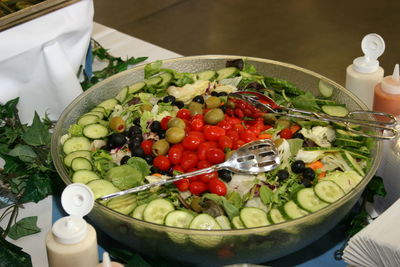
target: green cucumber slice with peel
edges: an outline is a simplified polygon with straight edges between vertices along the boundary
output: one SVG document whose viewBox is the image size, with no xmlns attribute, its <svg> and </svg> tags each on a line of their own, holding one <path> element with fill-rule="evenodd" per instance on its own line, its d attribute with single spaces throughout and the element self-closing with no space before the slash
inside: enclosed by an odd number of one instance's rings
<svg viewBox="0 0 400 267">
<path fill-rule="evenodd" d="M 314 191 L 317 196 L 322 200 L 328 203 L 332 203 L 339 199 L 345 195 L 344 191 L 334 182 L 329 180 L 323 180 L 319 182 L 314 186 Z"/>
<path fill-rule="evenodd" d="M 75 151 L 84 150 L 90 150 L 91 143 L 88 138 L 84 137 L 71 137 L 65 141 L 63 145 L 63 150 L 66 155 Z"/>
<path fill-rule="evenodd" d="M 145 221 L 154 223 L 159 224 L 163 224 L 166 216 L 167 216 L 167 214 L 175 209 L 172 203 L 169 201 L 165 199 L 155 199 L 148 203 L 148 204 L 143 213 L 143 218 Z"/>
<path fill-rule="evenodd" d="M 250 228 L 257 227 L 265 226 L 270 224 L 269 220 L 268 220 L 266 212 L 258 208 L 252 207 L 244 207 L 240 212 L 240 218 L 246 228 Z"/>
<path fill-rule="evenodd" d="M 168 226 L 176 227 L 181 228 L 189 228 L 190 224 L 194 217 L 190 212 L 182 210 L 175 210 L 170 212 L 169 212 L 165 218 L 165 220 L 164 224 Z"/>
<path fill-rule="evenodd" d="M 309 212 L 314 212 L 323 208 L 327 206 L 329 204 L 319 199 L 321 198 L 318 198 L 313 189 L 314 188 L 303 188 L 298 191 L 296 195 L 296 202 L 300 207 Z"/>
</svg>

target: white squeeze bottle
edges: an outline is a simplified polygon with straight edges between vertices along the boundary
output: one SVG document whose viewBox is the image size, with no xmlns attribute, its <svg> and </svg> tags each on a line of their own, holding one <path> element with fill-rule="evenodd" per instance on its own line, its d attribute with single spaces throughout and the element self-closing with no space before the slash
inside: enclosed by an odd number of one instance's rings
<svg viewBox="0 0 400 267">
<path fill-rule="evenodd" d="M 349 65 L 346 70 L 346 76 L 345 87 L 353 93 L 368 106 L 371 111 L 373 106 L 374 90 L 375 85 L 382 81 L 384 74 L 384 70 L 379 65 L 378 57 L 382 55 L 385 49 L 385 43 L 382 37 L 377 34 L 372 33 L 365 36 L 361 42 L 361 46 L 364 56 L 354 59 L 353 64 Z"/>
<path fill-rule="evenodd" d="M 67 186 L 64 190 L 61 197 L 61 202 L 64 209 L 70 216 L 64 217 L 56 221 L 49 232 L 46 237 L 46 245 L 49 267 L 95 267 L 98 263 L 98 254 L 96 233 L 95 229 L 82 218 L 90 212 L 93 207 L 94 201 L 94 197 L 92 192 L 86 185 L 74 183 Z"/>
</svg>

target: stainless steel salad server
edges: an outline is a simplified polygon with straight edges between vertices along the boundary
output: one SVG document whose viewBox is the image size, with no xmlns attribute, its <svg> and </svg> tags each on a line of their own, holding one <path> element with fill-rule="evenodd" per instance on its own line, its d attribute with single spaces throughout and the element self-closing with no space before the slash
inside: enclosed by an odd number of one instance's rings
<svg viewBox="0 0 400 267">
<path fill-rule="evenodd" d="M 127 194 L 146 190 L 152 187 L 159 186 L 172 183 L 188 177 L 209 173 L 222 169 L 227 169 L 234 172 L 250 174 L 256 174 L 273 170 L 280 164 L 280 158 L 277 150 L 272 140 L 268 139 L 263 139 L 261 140 L 253 141 L 246 144 L 241 147 L 234 152 L 229 159 L 219 164 L 214 165 L 210 167 L 187 173 L 177 175 L 169 179 L 166 179 L 132 188 L 100 197 L 96 200 L 106 200 Z"/>
<path fill-rule="evenodd" d="M 397 120 L 393 115 L 387 113 L 363 110 L 349 111 L 348 115 L 344 117 L 332 116 L 324 113 L 309 111 L 288 107 L 280 106 L 270 98 L 258 92 L 250 91 L 240 91 L 229 94 L 229 97 L 231 97 L 245 101 L 261 111 L 289 117 L 311 120 L 342 122 L 347 130 L 362 136 L 385 140 L 394 139 L 398 134 L 398 129 L 396 128 Z M 369 133 L 353 129 L 351 125 L 356 125 L 375 130 L 381 130 L 382 132 L 378 134 Z M 353 115 L 364 115 L 380 116 L 386 120 L 382 121 L 370 119 L 366 119 L 352 118 Z M 383 131 L 386 131 L 385 135 Z"/>
</svg>

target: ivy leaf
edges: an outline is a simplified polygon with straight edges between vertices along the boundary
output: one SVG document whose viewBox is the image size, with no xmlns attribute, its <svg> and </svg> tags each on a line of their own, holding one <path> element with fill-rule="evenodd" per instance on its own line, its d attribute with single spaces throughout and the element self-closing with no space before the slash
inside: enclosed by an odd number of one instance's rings
<svg viewBox="0 0 400 267">
<path fill-rule="evenodd" d="M 17 144 L 13 150 L 9 151 L 8 155 L 15 157 L 17 157 L 21 160 L 25 162 L 30 162 L 37 158 L 37 154 L 35 152 L 30 146 L 26 145 Z"/>
<path fill-rule="evenodd" d="M 47 145 L 50 143 L 51 135 L 48 129 L 45 125 L 40 119 L 37 113 L 35 112 L 34 118 L 31 126 L 27 127 L 27 130 L 22 134 L 22 138 L 28 145 L 35 146 Z"/>
<path fill-rule="evenodd" d="M 26 185 L 26 187 L 21 200 L 24 202 L 30 202 L 32 201 L 36 203 L 52 193 L 51 182 L 50 177 L 43 176 L 43 174 L 39 173 L 35 173 L 27 180 Z"/>
<path fill-rule="evenodd" d="M 4 105 L 0 105 L 0 119 L 11 118 L 15 117 L 15 116 L 17 112 L 17 106 L 19 99 L 20 98 L 16 98 L 14 99 L 9 101 L 5 104 Z"/>
<path fill-rule="evenodd" d="M 262 201 L 264 204 L 268 204 L 272 202 L 273 202 L 274 193 L 273 192 L 268 186 L 262 185 L 260 188 L 260 197 Z"/>
<path fill-rule="evenodd" d="M 41 231 L 42 230 L 38 227 L 37 226 L 37 221 L 38 217 L 36 216 L 29 216 L 31 217 L 27 217 L 20 220 L 11 227 L 8 236 L 13 239 L 16 240 L 22 237 L 37 233 Z"/>
<path fill-rule="evenodd" d="M 382 196 L 383 198 L 386 194 L 386 191 L 384 187 L 384 184 L 382 178 L 378 176 L 374 176 L 368 184 L 364 192 L 363 191 L 363 195 L 367 201 L 372 203 L 374 200 L 374 195 Z"/>
<path fill-rule="evenodd" d="M 0 266 L 9 266 L 28 267 L 32 267 L 32 263 L 31 260 L 30 255 L 22 251 L 22 248 L 19 247 L 5 240 L 4 238 L 0 237 Z"/>
</svg>

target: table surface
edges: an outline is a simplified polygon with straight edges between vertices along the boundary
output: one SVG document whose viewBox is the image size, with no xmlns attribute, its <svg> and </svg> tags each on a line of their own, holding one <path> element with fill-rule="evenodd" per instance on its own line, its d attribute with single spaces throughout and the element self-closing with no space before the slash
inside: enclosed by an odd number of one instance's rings
<svg viewBox="0 0 400 267">
<path fill-rule="evenodd" d="M 181 55 L 119 32 L 100 24 L 94 23 L 94 27 L 92 37 L 115 56 L 124 57 L 132 56 L 136 57 L 147 56 L 150 58 L 145 63 L 160 59 L 180 57 Z M 283 258 L 267 263 L 268 265 L 277 266 L 345 266 L 346 264 L 342 261 L 336 261 L 334 258 L 334 253 L 337 249 L 341 248 L 344 242 L 344 238 L 343 225 L 339 225 L 315 242 L 303 249 Z M 44 236 L 50 229 L 51 223 L 63 216 L 64 216 L 58 197 L 49 197 L 37 204 L 29 204 L 27 208 L 21 211 L 18 218 L 22 218 L 26 216 L 39 215 L 38 226 L 42 229 L 41 233 L 26 237 L 14 243 L 24 248 L 32 257 L 34 267 L 47 267 L 47 262 L 44 241 Z M 99 255 L 102 255 L 102 246 L 107 245 L 99 241 Z M 98 238 L 106 243 L 107 238 Z"/>
</svg>

